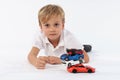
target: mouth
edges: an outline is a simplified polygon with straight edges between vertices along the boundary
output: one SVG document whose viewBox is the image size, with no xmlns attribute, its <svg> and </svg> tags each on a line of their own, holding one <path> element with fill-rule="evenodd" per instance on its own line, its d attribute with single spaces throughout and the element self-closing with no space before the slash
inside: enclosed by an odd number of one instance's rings
<svg viewBox="0 0 120 80">
<path fill-rule="evenodd" d="M 48 34 L 52 36 L 58 35 L 56 34 Z"/>
</svg>

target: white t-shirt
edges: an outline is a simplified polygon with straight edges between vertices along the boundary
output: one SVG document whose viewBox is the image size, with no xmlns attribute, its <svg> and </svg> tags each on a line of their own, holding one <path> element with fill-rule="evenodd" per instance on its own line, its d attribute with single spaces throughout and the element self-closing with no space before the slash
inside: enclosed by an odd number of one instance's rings
<svg viewBox="0 0 120 80">
<path fill-rule="evenodd" d="M 63 30 L 62 34 L 61 35 L 60 40 L 58 44 L 54 49 L 54 47 L 49 41 L 47 37 L 41 32 L 40 32 L 34 42 L 33 46 L 39 48 L 40 50 L 43 49 L 45 50 L 45 54 L 48 56 L 58 56 L 58 57 L 63 54 L 66 53 L 66 49 L 68 48 L 69 49 L 73 48 L 76 49 L 81 49 L 84 47 L 78 42 L 80 41 L 77 41 L 75 37 L 74 37 L 72 33 L 67 30 Z"/>
</svg>

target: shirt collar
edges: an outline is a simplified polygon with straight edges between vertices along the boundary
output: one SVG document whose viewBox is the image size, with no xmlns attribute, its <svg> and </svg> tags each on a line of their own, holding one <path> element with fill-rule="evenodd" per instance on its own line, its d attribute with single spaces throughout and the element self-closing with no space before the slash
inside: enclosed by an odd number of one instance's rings
<svg viewBox="0 0 120 80">
<path fill-rule="evenodd" d="M 64 46 L 64 34 L 63 31 L 60 37 L 60 40 L 58 46 Z"/>
<path fill-rule="evenodd" d="M 45 41 L 46 45 L 48 43 L 50 43 L 47 37 L 45 37 Z"/>
</svg>

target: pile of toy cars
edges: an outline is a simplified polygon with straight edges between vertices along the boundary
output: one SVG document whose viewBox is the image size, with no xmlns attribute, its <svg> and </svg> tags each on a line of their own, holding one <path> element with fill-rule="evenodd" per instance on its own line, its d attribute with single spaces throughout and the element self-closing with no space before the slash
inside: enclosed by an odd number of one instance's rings
<svg viewBox="0 0 120 80">
<path fill-rule="evenodd" d="M 82 72 L 86 73 L 84 72 L 89 73 L 94 73 L 95 72 L 95 68 L 91 67 L 92 66 L 87 66 L 83 65 L 84 61 L 84 55 L 82 50 L 80 49 L 68 49 L 66 50 L 67 52 L 68 53 L 61 55 L 60 59 L 62 60 L 64 64 L 67 64 L 67 71 L 73 73 L 84 73 Z M 73 63 L 77 61 L 78 61 L 80 62 L 76 64 Z"/>
</svg>

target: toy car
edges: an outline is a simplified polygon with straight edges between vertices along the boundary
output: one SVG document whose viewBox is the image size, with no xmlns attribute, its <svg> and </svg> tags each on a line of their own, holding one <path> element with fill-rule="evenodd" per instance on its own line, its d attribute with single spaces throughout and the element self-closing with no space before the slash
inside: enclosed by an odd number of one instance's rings
<svg viewBox="0 0 120 80">
<path fill-rule="evenodd" d="M 66 49 L 67 53 L 67 54 L 60 55 L 62 56 L 60 58 L 63 60 L 67 61 L 74 60 L 74 61 L 79 60 L 84 58 L 83 51 L 80 49 Z"/>
<path fill-rule="evenodd" d="M 67 61 L 74 60 L 74 61 L 79 60 L 84 58 L 84 55 L 82 54 L 76 54 L 72 55 L 66 54 L 62 54 L 64 55 L 61 55 L 60 59 L 63 60 Z"/>
<path fill-rule="evenodd" d="M 62 61 L 62 64 L 65 64 L 66 67 L 77 64 L 81 64 L 85 62 L 84 61 L 82 58 L 82 60 L 72 61 L 74 60 L 66 61 Z"/>
<path fill-rule="evenodd" d="M 66 49 L 67 53 L 70 55 L 79 54 L 83 54 L 83 51 L 80 49 Z"/>
<path fill-rule="evenodd" d="M 82 64 L 70 65 L 70 64 L 69 62 L 67 69 L 68 72 L 75 73 L 94 73 L 95 72 L 95 68 L 94 68 L 90 66 L 85 66 Z"/>
</svg>

